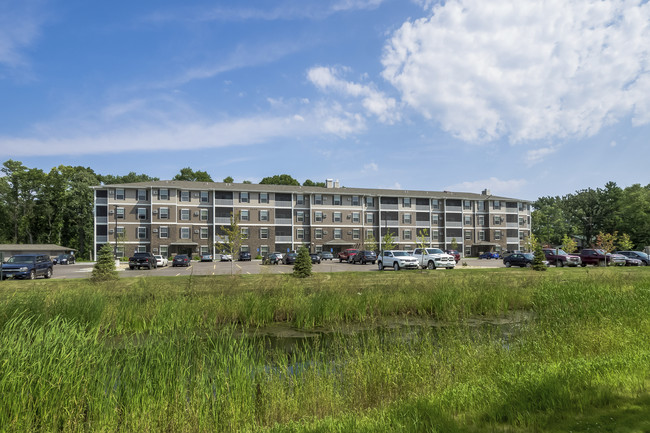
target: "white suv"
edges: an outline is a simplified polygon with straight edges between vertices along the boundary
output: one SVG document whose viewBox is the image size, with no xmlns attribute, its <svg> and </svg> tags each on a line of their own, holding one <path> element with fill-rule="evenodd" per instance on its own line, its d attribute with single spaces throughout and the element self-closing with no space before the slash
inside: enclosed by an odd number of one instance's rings
<svg viewBox="0 0 650 433">
<path fill-rule="evenodd" d="M 390 250 L 386 251 L 383 251 L 378 258 L 378 264 L 379 270 L 383 270 L 386 267 L 391 267 L 396 271 L 402 268 L 413 269 L 418 269 L 418 263 L 416 258 L 410 255 L 410 253 L 406 251 L 396 250 Z"/>
<path fill-rule="evenodd" d="M 454 256 L 448 254 L 437 248 L 416 248 L 412 254 L 417 260 L 420 267 L 430 269 L 443 268 L 450 269 L 454 269 L 456 263 Z"/>
</svg>

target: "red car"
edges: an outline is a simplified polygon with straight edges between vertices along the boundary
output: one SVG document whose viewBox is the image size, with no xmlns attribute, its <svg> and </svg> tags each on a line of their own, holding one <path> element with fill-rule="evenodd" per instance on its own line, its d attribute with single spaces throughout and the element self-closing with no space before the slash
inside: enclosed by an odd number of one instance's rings
<svg viewBox="0 0 650 433">
<path fill-rule="evenodd" d="M 454 256 L 456 264 L 457 263 L 460 261 L 460 253 L 456 250 L 446 250 L 445 252 L 450 255 Z"/>
<path fill-rule="evenodd" d="M 357 249 L 346 249 L 338 254 L 339 261 L 341 262 L 346 261 L 351 264 L 352 257 L 357 254 L 359 250 Z"/>
</svg>

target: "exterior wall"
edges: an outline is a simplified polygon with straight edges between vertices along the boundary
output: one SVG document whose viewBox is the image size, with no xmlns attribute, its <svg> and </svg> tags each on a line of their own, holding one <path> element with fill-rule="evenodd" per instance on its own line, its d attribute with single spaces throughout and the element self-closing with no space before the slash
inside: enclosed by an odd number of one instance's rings
<svg viewBox="0 0 650 433">
<path fill-rule="evenodd" d="M 245 191 L 246 185 L 235 191 L 225 191 L 198 183 L 196 188 L 148 186 L 120 187 L 107 186 L 95 187 L 95 245 L 96 251 L 106 242 L 113 244 L 127 256 L 139 249 L 157 254 L 165 251 L 170 255 L 178 253 L 216 253 L 215 244 L 220 241 L 221 227 L 230 225 L 230 214 L 240 216 L 239 227 L 248 230 L 248 238 L 243 241 L 244 249 L 256 256 L 266 250 L 270 252 L 293 250 L 304 244 L 312 251 L 324 250 L 337 252 L 346 248 L 363 247 L 369 229 L 378 243 L 387 230 L 394 234 L 394 240 L 399 249 L 413 249 L 423 235 L 429 245 L 449 250 L 454 241 L 462 255 L 475 255 L 484 251 L 501 251 L 524 248 L 530 233 L 530 205 L 525 202 L 509 200 L 446 198 L 426 198 L 404 194 L 381 195 L 377 193 L 352 194 L 342 189 L 323 189 L 322 193 L 310 191 L 274 192 Z M 261 230 L 266 229 L 267 239 L 261 237 Z M 321 221 L 316 216 L 318 211 L 322 214 Z M 248 219 L 241 218 L 247 210 Z"/>
</svg>

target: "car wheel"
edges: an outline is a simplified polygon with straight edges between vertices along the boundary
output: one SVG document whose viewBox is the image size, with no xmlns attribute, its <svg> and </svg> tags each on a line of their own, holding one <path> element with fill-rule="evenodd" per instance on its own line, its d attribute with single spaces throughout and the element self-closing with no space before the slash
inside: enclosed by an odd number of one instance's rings
<svg viewBox="0 0 650 433">
<path fill-rule="evenodd" d="M 599 262 L 594 266 L 598 266 L 602 267 L 606 266 L 606 261 L 604 260 L 599 260 Z"/>
<path fill-rule="evenodd" d="M 529 268 L 533 265 L 530 263 L 531 262 L 527 263 L 526 262 L 525 267 Z"/>
<path fill-rule="evenodd" d="M 33 280 L 37 277 L 36 276 L 35 270 L 31 270 L 29 275 L 29 279 Z"/>
<path fill-rule="evenodd" d="M 45 275 L 43 276 L 47 279 L 51 278 L 52 274 L 52 269 L 50 268 L 48 268 Z"/>
<path fill-rule="evenodd" d="M 399 263 L 395 262 L 394 261 L 393 268 L 395 271 L 399 271 L 400 269 Z"/>
<path fill-rule="evenodd" d="M 582 267 L 586 267 L 586 263 L 582 263 L 581 266 Z"/>
<path fill-rule="evenodd" d="M 370 262 L 374 265 L 376 262 L 374 261 Z"/>
<path fill-rule="evenodd" d="M 556 267 L 562 267 L 564 266 L 564 262 L 562 260 L 558 260 L 556 264 Z"/>
<path fill-rule="evenodd" d="M 380 260 L 378 263 L 378 268 L 381 272 L 383 269 L 383 264 Z"/>
<path fill-rule="evenodd" d="M 134 270 L 134 266 L 129 266 L 130 271 L 131 270 Z"/>
<path fill-rule="evenodd" d="M 505 265 L 505 266 L 509 268 L 510 266 L 511 268 L 511 263 L 510 262 L 506 262 Z"/>
<path fill-rule="evenodd" d="M 436 268 L 435 265 L 436 264 L 432 261 L 429 261 L 427 264 L 427 269 L 432 270 Z"/>
</svg>

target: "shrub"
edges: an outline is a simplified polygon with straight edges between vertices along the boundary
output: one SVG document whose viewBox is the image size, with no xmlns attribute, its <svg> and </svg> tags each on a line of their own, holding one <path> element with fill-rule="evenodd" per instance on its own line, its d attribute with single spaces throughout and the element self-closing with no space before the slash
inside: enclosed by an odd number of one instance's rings
<svg viewBox="0 0 650 433">
<path fill-rule="evenodd" d="M 545 256 L 542 247 L 541 243 L 538 239 L 531 235 L 531 240 L 534 257 L 532 265 L 533 270 L 538 271 L 546 271 L 547 267 L 544 262 Z"/>
<path fill-rule="evenodd" d="M 308 251 L 306 247 L 302 246 L 299 250 L 294 264 L 293 271 L 294 276 L 301 278 L 308 277 L 312 275 L 312 265 L 311 258 Z"/>
<path fill-rule="evenodd" d="M 110 244 L 106 244 L 100 249 L 97 260 L 91 275 L 91 279 L 97 282 L 114 280 L 118 278 L 115 266 L 115 261 L 113 249 Z"/>
</svg>

